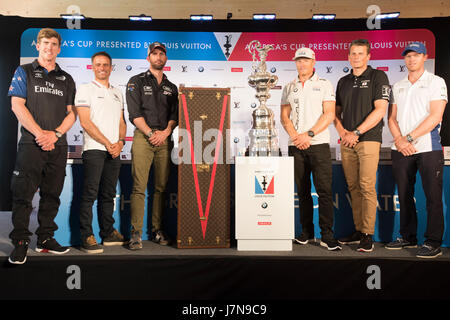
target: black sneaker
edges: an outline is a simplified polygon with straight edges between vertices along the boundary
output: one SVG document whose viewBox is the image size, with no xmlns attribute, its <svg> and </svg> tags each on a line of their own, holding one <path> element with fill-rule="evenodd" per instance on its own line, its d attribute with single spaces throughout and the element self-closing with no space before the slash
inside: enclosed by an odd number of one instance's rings
<svg viewBox="0 0 450 320">
<path fill-rule="evenodd" d="M 417 243 L 415 242 L 410 242 L 405 240 L 401 238 L 396 238 L 398 239 L 385 245 L 385 248 L 391 250 L 400 250 L 404 248 L 417 248 Z"/>
<path fill-rule="evenodd" d="M 294 242 L 299 244 L 304 245 L 308 244 L 309 241 L 315 241 L 315 238 L 310 236 L 307 234 L 302 232 L 300 236 L 294 239 Z"/>
<path fill-rule="evenodd" d="M 27 253 L 29 241 L 25 240 L 19 240 L 21 241 L 14 242 L 14 249 L 10 255 L 8 259 L 8 261 L 12 264 L 24 264 L 26 261 L 27 257 Z"/>
<path fill-rule="evenodd" d="M 138 250 L 143 248 L 142 241 L 139 231 L 136 231 L 132 232 L 132 233 L 130 241 L 129 239 L 128 248 L 131 250 Z"/>
<path fill-rule="evenodd" d="M 171 241 L 169 237 L 166 235 L 164 231 L 160 230 L 154 230 L 156 231 L 152 231 L 152 241 L 161 245 L 170 245 Z"/>
<path fill-rule="evenodd" d="M 124 238 L 118 231 L 114 229 L 114 230 L 110 235 L 103 239 L 103 245 L 108 246 L 124 245 Z"/>
<path fill-rule="evenodd" d="M 338 241 L 333 238 L 322 238 L 320 241 L 320 245 L 327 248 L 329 251 L 333 251 L 342 250 L 342 248 L 339 244 Z"/>
<path fill-rule="evenodd" d="M 363 234 L 359 231 L 357 231 L 352 234 L 352 235 L 338 239 L 338 242 L 341 244 L 357 244 L 360 242 L 362 235 Z"/>
<path fill-rule="evenodd" d="M 426 244 L 424 244 L 417 252 L 416 257 L 421 258 L 435 258 L 443 254 L 441 250 L 440 247 L 434 247 L 430 245 Z"/>
<path fill-rule="evenodd" d="M 63 254 L 67 253 L 70 249 L 69 247 L 62 247 L 54 238 L 50 238 L 40 242 L 38 240 L 37 246 L 35 250 L 38 252 L 47 253 L 59 254 Z"/>
<path fill-rule="evenodd" d="M 358 245 L 357 250 L 357 251 L 362 252 L 372 252 L 374 248 L 372 237 L 370 234 L 362 233 L 361 235 L 361 239 Z"/>
<path fill-rule="evenodd" d="M 90 254 L 94 254 L 103 253 L 103 248 L 99 245 L 98 244 L 94 236 L 95 235 L 92 235 L 83 240 L 81 248 L 82 251 Z"/>
</svg>

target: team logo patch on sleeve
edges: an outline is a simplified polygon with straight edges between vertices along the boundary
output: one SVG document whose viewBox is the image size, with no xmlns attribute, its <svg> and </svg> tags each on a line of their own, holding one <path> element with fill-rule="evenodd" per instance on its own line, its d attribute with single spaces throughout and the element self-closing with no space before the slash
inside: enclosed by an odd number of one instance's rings
<svg viewBox="0 0 450 320">
<path fill-rule="evenodd" d="M 127 86 L 127 90 L 132 92 L 133 91 L 135 90 L 135 84 L 133 83 L 129 83 Z"/>
<path fill-rule="evenodd" d="M 389 85 L 383 85 L 382 88 L 382 94 L 383 98 L 387 99 L 388 101 L 390 97 L 390 93 L 391 89 Z"/>
</svg>

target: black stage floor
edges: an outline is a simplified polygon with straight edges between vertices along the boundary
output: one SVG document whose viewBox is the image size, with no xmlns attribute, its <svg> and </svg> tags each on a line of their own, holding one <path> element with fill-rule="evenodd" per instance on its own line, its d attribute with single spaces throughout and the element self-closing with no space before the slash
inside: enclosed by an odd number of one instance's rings
<svg viewBox="0 0 450 320">
<path fill-rule="evenodd" d="M 12 246 L 7 236 L 11 229 L 10 213 L 1 212 L 0 220 L 0 299 L 60 299 L 64 300 L 79 299 L 139 299 L 182 301 L 251 301 L 255 303 L 262 301 L 332 300 L 344 301 L 365 299 L 388 300 L 425 299 L 450 299 L 450 249 L 443 247 L 443 255 L 435 259 L 419 259 L 415 257 L 416 249 L 392 251 L 383 248 L 381 243 L 376 243 L 374 252 L 362 253 L 356 251 L 356 245 L 344 246 L 342 251 L 330 252 L 316 243 L 303 246 L 297 245 L 290 252 L 238 251 L 234 248 L 224 249 L 182 249 L 161 246 L 145 240 L 143 250 L 131 251 L 123 247 L 105 247 L 103 254 L 89 255 L 73 247 L 68 254 L 59 256 L 34 252 L 35 235 L 32 239 L 26 264 L 19 266 L 10 265 L 7 261 Z"/>
</svg>

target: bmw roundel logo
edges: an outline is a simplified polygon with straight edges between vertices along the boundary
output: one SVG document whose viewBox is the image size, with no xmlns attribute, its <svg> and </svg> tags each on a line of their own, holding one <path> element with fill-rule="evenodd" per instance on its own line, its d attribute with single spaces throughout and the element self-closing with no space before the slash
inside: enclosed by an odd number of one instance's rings
<svg viewBox="0 0 450 320">
<path fill-rule="evenodd" d="M 252 103 L 251 106 L 251 108 L 255 108 L 256 107 L 256 103 Z"/>
<path fill-rule="evenodd" d="M 131 71 L 132 70 L 132 66 L 131 65 L 127 65 L 126 68 L 127 71 Z"/>
<path fill-rule="evenodd" d="M 233 141 L 235 142 L 233 143 L 237 143 L 241 140 L 237 137 L 235 137 Z"/>
<path fill-rule="evenodd" d="M 348 67 L 344 67 L 343 71 L 346 73 L 349 72 L 349 68 Z"/>
<path fill-rule="evenodd" d="M 276 72 L 276 68 L 274 67 L 273 66 L 270 70 L 271 73 L 275 73 Z"/>
<path fill-rule="evenodd" d="M 263 202 L 261 205 L 262 208 L 265 209 L 269 206 L 268 205 L 266 202 Z"/>
<path fill-rule="evenodd" d="M 204 67 L 200 66 L 198 69 L 199 72 L 203 72 L 204 71 Z"/>
</svg>

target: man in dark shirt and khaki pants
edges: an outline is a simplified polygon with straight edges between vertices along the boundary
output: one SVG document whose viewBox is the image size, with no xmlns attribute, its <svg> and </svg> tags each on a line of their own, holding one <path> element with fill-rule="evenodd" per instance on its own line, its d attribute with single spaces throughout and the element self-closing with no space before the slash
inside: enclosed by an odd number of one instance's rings
<svg viewBox="0 0 450 320">
<path fill-rule="evenodd" d="M 372 69 L 368 64 L 370 57 L 370 43 L 363 38 L 352 42 L 350 47 L 349 60 L 352 67 L 351 73 L 341 78 L 338 83 L 336 93 L 336 112 L 335 125 L 341 140 L 341 146 L 342 164 L 351 197 L 351 202 L 355 227 L 356 231 L 351 236 L 339 239 L 341 244 L 358 243 L 358 252 L 369 252 L 373 250 L 373 242 L 372 237 L 374 233 L 377 207 L 376 176 L 378 167 L 380 147 L 382 140 L 383 118 L 387 109 L 390 93 L 389 81 L 385 73 L 380 70 Z"/>
<path fill-rule="evenodd" d="M 166 187 L 169 178 L 171 144 L 170 136 L 178 121 L 178 91 L 176 86 L 168 80 L 163 70 L 167 60 L 165 45 L 159 42 L 154 42 L 149 46 L 147 60 L 150 64 L 149 70 L 131 78 L 127 84 L 126 97 L 130 121 L 136 126 L 131 152 L 132 156 L 132 169 L 133 185 L 131 197 L 131 219 L 132 231 L 129 247 L 132 250 L 142 249 L 142 232 L 145 207 L 145 195 L 150 169 L 153 163 L 155 180 L 152 211 L 152 229 L 151 240 L 162 245 L 170 245 L 170 240 L 162 230 L 162 218 Z"/>
</svg>

